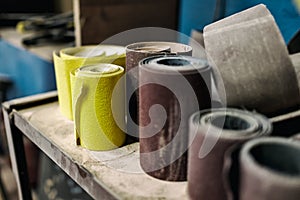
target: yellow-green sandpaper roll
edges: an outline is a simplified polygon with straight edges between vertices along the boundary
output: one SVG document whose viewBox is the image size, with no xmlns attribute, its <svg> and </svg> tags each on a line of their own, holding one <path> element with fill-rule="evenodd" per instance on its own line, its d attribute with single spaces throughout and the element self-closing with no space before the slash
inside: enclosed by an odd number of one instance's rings
<svg viewBox="0 0 300 200">
<path fill-rule="evenodd" d="M 75 72 L 71 74 L 73 111 L 74 125 L 76 139 L 76 143 L 81 146 L 90 150 L 108 150 L 116 148 L 122 145 L 125 140 L 125 133 L 120 129 L 118 125 L 125 126 L 125 82 L 120 79 L 124 73 L 124 69 L 120 66 L 112 64 L 98 64 L 96 65 L 90 65 L 79 68 Z M 114 91 L 118 98 L 113 100 L 115 108 L 119 111 L 113 115 L 111 104 L 113 91 Z M 114 87 L 117 84 L 122 87 Z M 118 120 L 118 124 L 115 120 L 116 118 Z"/>
<path fill-rule="evenodd" d="M 122 66 L 125 66 L 125 48 L 121 46 L 109 45 L 100 45 L 96 46 L 92 46 L 72 47 L 63 49 L 58 52 L 53 53 L 54 62 L 58 94 L 60 109 L 61 113 L 66 117 L 71 120 L 73 119 L 72 108 L 72 99 L 70 79 L 70 73 L 82 66 L 93 64 L 102 63 L 110 63 Z"/>
</svg>

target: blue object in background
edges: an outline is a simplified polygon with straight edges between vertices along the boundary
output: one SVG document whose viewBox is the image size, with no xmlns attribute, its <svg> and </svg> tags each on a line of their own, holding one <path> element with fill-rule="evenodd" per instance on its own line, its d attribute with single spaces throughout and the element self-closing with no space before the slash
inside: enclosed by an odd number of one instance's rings
<svg viewBox="0 0 300 200">
<path fill-rule="evenodd" d="M 13 83 L 8 89 L 6 96 L 7 100 L 11 99 L 49 91 L 56 89 L 54 68 L 52 62 L 43 59 L 29 52 L 25 49 L 19 48 L 13 45 L 2 39 L 0 39 L 0 73 L 7 75 L 12 79 Z"/>
<path fill-rule="evenodd" d="M 264 3 L 273 15 L 277 23 L 284 38 L 286 43 L 288 43 L 297 32 L 300 28 L 300 13 L 299 13 L 293 0 L 266 0 L 262 1 L 256 0 L 252 0 L 248 2 L 252 3 L 248 6 L 253 6 L 259 4 L 260 2 Z"/>
<path fill-rule="evenodd" d="M 287 44 L 300 28 L 300 15 L 295 6 L 293 0 L 226 0 L 226 8 L 225 16 L 228 16 L 246 9 L 261 3 L 265 4 L 275 18 L 277 24 Z M 207 25 L 213 22 L 216 3 L 217 0 L 180 0 L 179 17 L 179 31 L 187 35 L 190 35 L 191 30 L 194 29 L 202 30 Z"/>
</svg>

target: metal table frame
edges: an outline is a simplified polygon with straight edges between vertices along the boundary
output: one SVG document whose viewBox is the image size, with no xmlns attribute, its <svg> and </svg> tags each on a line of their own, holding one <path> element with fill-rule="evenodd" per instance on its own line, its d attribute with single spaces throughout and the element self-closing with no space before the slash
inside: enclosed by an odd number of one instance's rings
<svg viewBox="0 0 300 200">
<path fill-rule="evenodd" d="M 3 103 L 3 112 L 6 131 L 13 171 L 16 179 L 20 199 L 28 200 L 32 199 L 31 189 L 29 185 L 29 181 L 27 169 L 23 139 L 23 134 L 30 140 L 38 146 L 41 150 L 45 151 L 45 146 L 51 146 L 53 151 L 49 151 L 45 152 L 49 157 L 57 163 L 57 155 L 63 154 L 58 147 L 53 146 L 50 141 L 46 138 L 44 138 L 44 142 L 40 143 L 34 139 L 39 135 L 38 130 L 31 129 L 26 123 L 22 129 L 26 131 L 22 131 L 16 126 L 15 121 L 17 117 L 16 114 L 17 110 L 19 110 L 47 103 L 54 102 L 58 100 L 56 92 L 51 92 L 43 95 L 37 95 L 18 99 Z M 92 197 L 96 197 L 101 195 L 104 199 L 115 199 L 113 195 L 110 194 L 103 188 L 92 179 L 92 176 L 90 176 L 90 183 L 97 186 L 93 188 L 93 191 L 87 191 Z M 89 176 L 89 173 L 81 166 L 75 164 L 77 168 L 77 172 L 84 176 L 84 177 Z M 70 163 L 75 162 L 70 158 L 64 156 L 66 162 Z M 75 178 L 75 174 L 69 174 L 76 182 L 80 182 L 76 176 Z M 59 166 L 64 170 L 63 166 Z"/>
<path fill-rule="evenodd" d="M 182 199 L 188 199 L 186 192 L 186 182 L 171 182 L 155 179 L 145 174 L 142 170 L 138 173 L 130 173 L 118 170 L 111 166 L 123 160 L 120 166 L 126 165 L 131 166 L 134 155 L 134 162 L 138 165 L 138 143 L 129 144 L 115 150 L 119 158 L 107 159 L 109 160 L 104 162 L 92 156 L 100 152 L 92 152 L 78 146 L 72 141 L 73 135 L 73 123 L 62 116 L 59 112 L 57 92 L 46 93 L 13 100 L 3 103 L 3 111 L 8 143 L 12 165 L 18 187 L 18 191 L 20 199 L 32 199 L 31 190 L 28 177 L 23 140 L 23 134 L 40 149 L 76 182 L 92 197 L 96 199 L 136 199 L 159 199 L 163 198 Z M 52 126 L 60 126 L 56 123 L 61 123 L 65 132 L 58 128 Z M 50 115 L 44 118 L 39 116 L 40 114 L 44 116 L 45 113 Z M 30 113 L 36 112 L 40 113 L 35 115 Z M 51 113 L 53 106 L 55 110 Z M 36 121 L 32 120 L 32 115 L 33 117 Z M 48 130 L 43 132 L 40 130 Z M 112 163 L 112 165 L 107 164 Z"/>
<path fill-rule="evenodd" d="M 58 116 L 59 120 L 64 120 L 58 111 L 57 96 L 57 92 L 49 92 L 43 94 L 17 99 L 3 103 L 3 108 L 4 119 L 13 171 L 15 175 L 20 199 L 32 199 L 31 190 L 29 186 L 29 181 L 24 150 L 23 135 L 24 135 L 35 144 L 76 182 L 93 198 L 110 199 L 159 199 L 163 198 L 182 199 L 188 199 L 186 192 L 186 182 L 168 182 L 155 179 L 145 174 L 135 175 L 117 172 L 113 169 L 105 168 L 104 164 L 95 160 L 91 160 L 90 165 L 85 165 L 75 157 L 76 155 L 88 152 L 86 155 L 89 160 L 89 150 L 83 150 L 75 145 L 68 150 L 75 150 L 73 154 L 62 148 L 62 144 L 53 143 L 50 138 L 43 134 L 29 122 L 28 117 L 24 117 L 24 113 L 31 112 L 26 110 L 37 108 L 41 105 L 49 105 L 56 104 L 57 112 L 53 117 L 54 122 Z M 273 122 L 275 135 L 285 134 L 290 135 L 300 132 L 300 127 L 294 126 L 300 122 L 300 110 L 272 118 L 271 121 Z M 114 185 L 115 179 L 108 180 L 113 175 L 123 180 L 117 180 L 118 184 Z M 127 185 L 125 189 L 119 190 L 124 181 Z M 59 139 L 63 137 L 55 132 L 55 136 Z M 69 132 L 66 138 L 72 140 Z M 101 176 L 96 175 L 98 170 L 101 175 Z M 125 163 L 132 162 L 125 159 Z M 68 131 L 72 133 L 70 126 Z M 93 168 L 90 167 L 92 164 Z"/>
</svg>

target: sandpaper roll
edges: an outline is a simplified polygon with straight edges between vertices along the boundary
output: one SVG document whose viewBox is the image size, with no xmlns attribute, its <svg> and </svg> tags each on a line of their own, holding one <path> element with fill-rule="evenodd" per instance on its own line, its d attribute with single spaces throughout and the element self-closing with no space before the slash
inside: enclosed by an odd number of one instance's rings
<svg viewBox="0 0 300 200">
<path fill-rule="evenodd" d="M 294 68 L 296 72 L 298 83 L 299 89 L 300 87 L 300 53 L 298 53 L 290 55 L 290 58 L 292 62 Z"/>
<path fill-rule="evenodd" d="M 241 148 L 243 144 L 237 144 L 232 146 L 227 149 L 224 156 L 223 171 L 223 181 L 224 187 L 226 192 L 227 200 L 238 200 L 239 198 L 239 188 L 240 172 L 240 168 L 239 157 Z"/>
<path fill-rule="evenodd" d="M 59 104 L 61 113 L 67 118 L 72 120 L 72 97 L 71 92 L 70 77 L 70 73 L 73 72 L 80 67 L 85 65 L 101 63 L 111 63 L 116 64 L 121 66 L 125 66 L 125 48 L 120 46 L 108 45 L 99 45 L 97 46 L 92 46 L 74 47 L 63 49 L 58 52 L 53 52 L 54 65 L 55 69 L 56 81 L 58 93 Z"/>
<path fill-rule="evenodd" d="M 240 200 L 264 200 L 268 199 L 277 200 L 299 200 L 300 196 L 300 147 L 299 142 L 283 138 L 269 137 L 271 138 L 262 138 L 253 140 L 246 143 L 242 148 L 240 154 L 240 185 L 239 194 Z"/>
<path fill-rule="evenodd" d="M 129 110 L 130 116 L 127 116 L 127 132 L 131 135 L 138 135 L 136 126 L 138 123 L 138 95 L 139 93 L 137 88 L 136 92 L 132 96 L 128 94 L 138 86 L 139 77 L 138 76 L 138 71 L 137 67 L 138 67 L 140 61 L 144 58 L 155 55 L 164 54 L 174 54 L 192 56 L 192 48 L 187 45 L 179 43 L 167 42 L 139 42 L 135 43 L 126 46 L 126 71 L 127 79 L 126 77 L 127 102 L 129 102 Z"/>
<path fill-rule="evenodd" d="M 116 87 L 114 86 L 122 80 L 121 78 L 124 73 L 124 69 L 120 66 L 112 64 L 106 64 L 91 65 L 81 67 L 72 74 L 72 93 L 74 121 L 74 126 L 76 138 L 76 143 L 81 146 L 90 150 L 108 150 L 116 148 L 122 145 L 125 139 L 125 133 L 120 129 L 118 125 L 125 126 L 125 121 L 124 117 L 125 113 L 125 83 L 120 85 L 124 87 Z M 112 97 L 114 91 L 119 97 L 114 99 L 114 104 L 112 105 Z M 112 111 L 112 107 L 110 106 L 116 106 L 118 111 L 117 116 Z M 118 118 L 118 123 L 114 120 Z"/>
<path fill-rule="evenodd" d="M 254 138 L 269 135 L 272 129 L 271 124 L 267 118 L 259 114 L 237 109 L 227 108 L 221 108 L 219 109 L 207 110 L 193 114 L 190 119 L 190 123 L 189 136 L 191 144 L 189 151 L 188 176 L 188 193 L 191 199 L 204 199 L 215 200 L 226 199 L 226 194 L 223 182 L 223 169 L 224 155 L 227 149 L 233 146 Z M 208 153 L 202 153 L 206 151 Z"/>
<path fill-rule="evenodd" d="M 139 79 L 140 84 L 139 91 L 139 111 L 140 159 L 140 163 L 143 170 L 149 175 L 159 179 L 171 181 L 186 181 L 187 165 L 188 131 L 188 119 L 191 114 L 200 109 L 210 108 L 211 101 L 210 98 L 211 69 L 206 60 L 193 58 L 186 56 L 154 56 L 141 60 L 139 67 Z"/>
<path fill-rule="evenodd" d="M 208 60 L 215 70 L 219 71 L 222 79 L 218 80 L 218 89 L 223 81 L 226 94 L 221 94 L 224 97 L 226 95 L 227 105 L 234 107 L 244 107 L 250 110 L 255 110 L 268 116 L 272 116 L 294 109 L 299 106 L 300 98 L 296 74 L 291 62 L 286 45 L 273 17 L 265 5 L 261 4 L 241 12 L 228 17 L 209 25 L 204 28 L 204 42 Z"/>
</svg>

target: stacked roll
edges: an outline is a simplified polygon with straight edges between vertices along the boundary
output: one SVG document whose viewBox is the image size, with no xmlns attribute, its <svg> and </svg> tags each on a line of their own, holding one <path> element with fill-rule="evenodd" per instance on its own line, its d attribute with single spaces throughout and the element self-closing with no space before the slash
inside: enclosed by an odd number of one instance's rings
<svg viewBox="0 0 300 200">
<path fill-rule="evenodd" d="M 96 46 L 91 46 L 75 47 L 63 49 L 61 51 L 53 53 L 54 62 L 56 78 L 56 82 L 57 86 L 60 110 L 63 115 L 69 119 L 73 120 L 72 107 L 72 99 L 70 77 L 70 73 L 82 66 L 93 64 L 102 63 L 111 63 L 116 64 L 121 66 L 125 66 L 125 51 L 124 47 L 111 45 L 100 45 Z"/>
<path fill-rule="evenodd" d="M 240 175 L 239 193 L 238 195 L 240 200 L 263 200 L 267 199 L 278 200 L 282 200 L 286 199 L 293 200 L 298 200 L 300 196 L 300 146 L 298 141 L 293 141 L 288 139 L 272 137 L 274 138 L 271 138 L 258 139 L 248 142 L 242 147 L 239 158 L 240 166 Z"/>
<path fill-rule="evenodd" d="M 185 56 L 156 56 L 143 59 L 139 65 L 139 80 L 140 84 L 139 93 L 139 112 L 140 154 L 140 162 L 141 166 L 146 173 L 156 178 L 171 181 L 182 181 L 186 180 L 187 166 L 188 132 L 188 119 L 191 114 L 200 109 L 209 108 L 211 103 L 210 98 L 211 68 L 205 60 L 197 59 Z"/>
<path fill-rule="evenodd" d="M 223 182 L 223 177 L 222 173 L 223 169 L 223 164 L 225 152 L 233 145 L 240 144 L 248 140 L 255 138 L 269 135 L 272 129 L 269 121 L 262 115 L 242 110 L 226 108 L 228 109 L 221 109 L 207 110 L 193 114 L 190 119 L 190 123 L 189 136 L 191 145 L 189 150 L 188 177 L 188 193 L 191 199 L 209 199 L 213 200 L 226 199 L 226 194 Z"/>
<path fill-rule="evenodd" d="M 74 126 L 77 145 L 81 145 L 81 146 L 91 150 L 110 150 L 121 146 L 125 140 L 125 133 L 119 128 L 125 126 L 125 118 L 124 120 L 125 111 L 124 104 L 125 100 L 125 96 L 124 92 L 125 88 L 124 82 L 121 78 L 124 73 L 124 69 L 120 66 L 112 64 L 99 64 L 95 65 L 90 65 L 79 68 L 71 75 L 72 89 L 72 96 L 74 120 Z M 112 106 L 119 111 L 113 113 Z M 113 93 L 117 93 L 117 96 L 113 99 Z M 115 87 L 117 83 L 119 87 Z"/>
<path fill-rule="evenodd" d="M 139 79 L 138 70 L 139 62 L 144 58 L 155 55 L 161 55 L 172 54 L 192 56 L 192 49 L 190 46 L 179 43 L 165 42 L 139 42 L 135 43 L 126 46 L 126 76 L 127 74 L 126 83 L 126 93 L 129 110 L 127 114 L 127 131 L 130 135 L 134 135 L 138 138 L 138 98 L 139 93 L 138 90 L 138 83 Z"/>
</svg>

